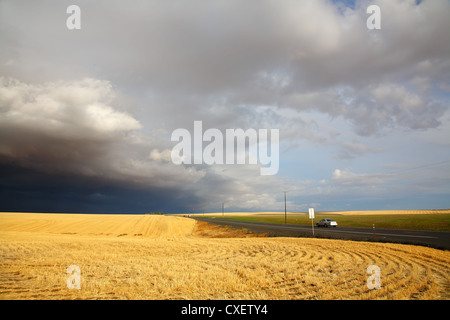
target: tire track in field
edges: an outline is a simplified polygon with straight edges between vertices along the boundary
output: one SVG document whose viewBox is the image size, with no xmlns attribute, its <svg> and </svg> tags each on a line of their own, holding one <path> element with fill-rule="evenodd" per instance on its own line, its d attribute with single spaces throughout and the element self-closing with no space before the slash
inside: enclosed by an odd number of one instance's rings
<svg viewBox="0 0 450 320">
<path fill-rule="evenodd" d="M 346 299 L 375 298 L 405 299 L 427 299 L 435 297 L 447 297 L 443 293 L 448 287 L 448 276 L 449 266 L 442 261 L 430 263 L 430 258 L 415 255 L 415 253 L 402 250 L 387 248 L 383 246 L 379 247 L 351 243 L 348 248 L 340 247 L 338 251 L 331 246 L 327 250 L 322 246 L 311 245 L 293 249 L 283 245 L 269 249 L 264 245 L 258 253 L 258 247 L 254 245 L 250 247 L 242 246 L 236 251 L 222 251 L 218 257 L 226 256 L 230 259 L 237 259 L 241 257 L 260 259 L 262 261 L 244 264 L 251 271 L 257 269 L 258 263 L 260 268 L 265 269 L 270 284 L 258 285 L 258 289 L 269 291 L 287 298 L 316 299 L 329 299 L 342 298 Z M 382 289 L 378 290 L 370 290 L 365 283 L 370 275 L 366 273 L 366 267 L 375 264 L 381 268 Z M 246 276 L 241 272 L 241 278 L 251 279 L 251 274 Z M 286 269 L 279 266 L 283 264 L 290 266 Z M 448 254 L 444 260 L 449 261 Z M 214 252 L 209 250 L 210 255 Z"/>
</svg>

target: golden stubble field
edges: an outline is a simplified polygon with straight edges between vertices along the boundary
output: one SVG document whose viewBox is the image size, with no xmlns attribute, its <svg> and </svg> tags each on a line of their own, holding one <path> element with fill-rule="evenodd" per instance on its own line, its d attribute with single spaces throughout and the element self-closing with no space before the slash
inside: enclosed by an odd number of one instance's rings
<svg viewBox="0 0 450 320">
<path fill-rule="evenodd" d="M 172 216 L 9 213 L 0 213 L 0 299 L 289 299 L 450 299 L 450 252 L 417 246 L 304 238 L 273 238 L 259 237 L 209 226 L 187 218 Z M 366 284 L 370 275 L 366 272 L 368 265 L 377 265 L 380 269 L 381 289 L 371 289 Z M 80 267 L 81 289 L 68 289 L 67 279 L 73 275 L 66 273 L 70 264 Z"/>
</svg>

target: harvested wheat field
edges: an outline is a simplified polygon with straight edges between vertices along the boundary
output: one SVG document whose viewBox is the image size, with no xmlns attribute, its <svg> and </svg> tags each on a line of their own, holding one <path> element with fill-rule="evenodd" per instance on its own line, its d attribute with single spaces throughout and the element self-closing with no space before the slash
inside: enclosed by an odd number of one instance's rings
<svg viewBox="0 0 450 320">
<path fill-rule="evenodd" d="M 450 299 L 450 252 L 418 246 L 304 238 L 268 238 L 214 227 L 186 218 L 170 216 L 133 215 L 42 214 L 26 213 L 0 213 L 0 299 Z M 381 289 L 371 289 L 366 284 L 370 275 L 365 272 L 370 264 L 380 267 Z M 80 267 L 80 289 L 69 289 L 67 269 L 71 264 Z"/>
</svg>

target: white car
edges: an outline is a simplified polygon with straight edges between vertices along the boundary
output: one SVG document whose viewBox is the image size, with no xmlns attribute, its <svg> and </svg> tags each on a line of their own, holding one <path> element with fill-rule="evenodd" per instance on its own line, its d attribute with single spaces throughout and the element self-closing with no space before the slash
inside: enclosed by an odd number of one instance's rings
<svg viewBox="0 0 450 320">
<path fill-rule="evenodd" d="M 318 227 L 337 227 L 337 225 L 338 225 L 336 221 L 328 218 L 324 219 L 323 219 L 317 222 L 316 225 Z"/>
</svg>

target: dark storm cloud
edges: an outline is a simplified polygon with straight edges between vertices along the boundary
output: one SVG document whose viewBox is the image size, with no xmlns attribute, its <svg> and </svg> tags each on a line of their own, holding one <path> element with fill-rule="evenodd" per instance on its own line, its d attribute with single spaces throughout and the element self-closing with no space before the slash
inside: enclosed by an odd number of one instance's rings
<svg viewBox="0 0 450 320">
<path fill-rule="evenodd" d="M 95 201 L 105 202 L 104 206 L 110 208 L 121 193 L 130 208 L 142 211 L 144 206 L 131 201 L 140 194 L 147 206 L 152 206 L 148 199 L 164 199 L 156 196 L 162 190 L 169 190 L 181 182 L 192 181 L 192 175 L 180 172 L 180 167 L 173 168 L 163 167 L 157 162 L 151 162 L 148 156 L 147 144 L 143 143 L 132 133 L 141 128 L 141 124 L 126 112 L 118 111 L 110 105 L 114 98 L 114 94 L 108 82 L 89 79 L 71 82 L 48 82 L 38 85 L 29 85 L 13 79 L 0 78 L 0 107 L 2 111 L 0 115 L 0 164 L 2 168 L 2 175 L 0 181 L 5 208 L 12 202 L 17 201 L 17 208 L 28 206 L 27 201 L 42 203 L 51 203 L 51 210 L 70 211 L 75 207 L 92 208 L 89 204 Z M 80 198 L 86 201 L 78 203 L 70 197 Z M 61 206 L 65 203 L 69 206 L 65 209 Z M 109 198 L 113 203 L 105 204 Z M 121 211 L 126 205 L 120 205 Z"/>
</svg>

